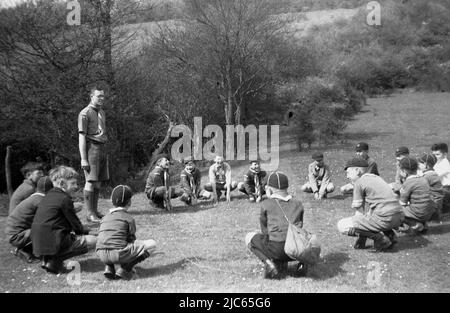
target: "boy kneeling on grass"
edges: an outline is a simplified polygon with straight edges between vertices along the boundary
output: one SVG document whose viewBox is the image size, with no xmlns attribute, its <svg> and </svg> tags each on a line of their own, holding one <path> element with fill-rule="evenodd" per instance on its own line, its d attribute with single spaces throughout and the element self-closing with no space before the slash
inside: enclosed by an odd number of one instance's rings
<svg viewBox="0 0 450 313">
<path fill-rule="evenodd" d="M 78 173 L 72 168 L 64 166 L 60 166 L 50 171 L 49 176 L 54 186 L 42 200 L 38 206 L 31 228 L 31 232 L 33 251 L 34 255 L 41 256 L 43 260 L 42 267 L 48 272 L 56 274 L 63 270 L 62 265 L 63 261 L 72 257 L 84 254 L 95 248 L 97 237 L 88 234 L 90 230 L 83 226 L 76 214 L 72 200 L 78 188 L 77 183 Z"/>
<path fill-rule="evenodd" d="M 153 240 L 136 240 L 136 227 L 134 218 L 127 212 L 131 205 L 132 192 L 129 186 L 120 185 L 115 187 L 112 193 L 111 198 L 114 207 L 110 211 L 101 221 L 96 249 L 97 254 L 102 262 L 106 265 L 104 273 L 105 277 L 109 279 L 121 278 L 127 280 L 131 279 L 133 275 L 133 267 L 148 258 L 156 249 L 156 242 Z M 120 265 L 119 270 L 115 270 L 115 264 Z"/>
<path fill-rule="evenodd" d="M 340 233 L 350 236 L 354 236 L 358 238 L 354 246 L 355 249 L 365 249 L 367 238 L 373 239 L 375 251 L 382 251 L 386 250 L 396 243 L 396 236 L 393 229 L 399 227 L 404 217 L 402 210 L 394 193 L 389 185 L 382 178 L 375 174 L 367 173 L 368 162 L 364 159 L 360 158 L 354 158 L 347 162 L 345 169 L 347 173 L 347 177 L 354 184 L 353 195 L 352 208 L 358 211 L 353 216 L 339 220 L 337 227 Z M 366 214 L 364 210 L 365 203 L 368 203 L 370 209 Z"/>
<path fill-rule="evenodd" d="M 286 273 L 288 262 L 293 260 L 284 252 L 284 247 L 287 235 L 288 223 L 285 218 L 283 211 L 291 222 L 298 227 L 303 227 L 303 216 L 304 212 L 302 204 L 299 200 L 294 199 L 288 194 L 287 189 L 289 185 L 287 176 L 280 172 L 274 172 L 269 175 L 266 190 L 268 199 L 261 204 L 260 222 L 261 228 L 261 233 L 252 232 L 247 234 L 245 238 L 245 242 L 250 251 L 254 253 L 265 265 L 265 278 L 274 279 L 279 279 Z M 297 267 L 297 275 L 306 275 L 307 268 L 305 264 L 299 263 Z"/>
<path fill-rule="evenodd" d="M 428 181 L 422 176 L 417 175 L 418 163 L 416 159 L 407 157 L 401 160 L 400 165 L 401 175 L 406 178 L 400 191 L 400 204 L 403 206 L 405 218 L 404 225 L 401 229 L 401 231 L 407 231 L 410 227 L 413 231 L 420 232 L 426 232 L 427 228 L 426 222 L 430 220 L 435 211 L 435 206 L 432 200 L 430 188 Z"/>
</svg>

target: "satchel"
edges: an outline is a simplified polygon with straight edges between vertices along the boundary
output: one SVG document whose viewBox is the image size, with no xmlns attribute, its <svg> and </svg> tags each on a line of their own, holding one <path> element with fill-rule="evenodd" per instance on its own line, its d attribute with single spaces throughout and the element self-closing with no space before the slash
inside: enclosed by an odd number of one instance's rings
<svg viewBox="0 0 450 313">
<path fill-rule="evenodd" d="M 320 244 L 317 239 L 317 236 L 309 232 L 303 228 L 298 227 L 290 222 L 281 206 L 278 201 L 275 199 L 278 205 L 282 211 L 285 218 L 288 223 L 288 227 L 286 239 L 284 249 L 285 253 L 292 259 L 304 263 L 312 265 L 317 264 L 320 258 L 321 248 Z"/>
</svg>

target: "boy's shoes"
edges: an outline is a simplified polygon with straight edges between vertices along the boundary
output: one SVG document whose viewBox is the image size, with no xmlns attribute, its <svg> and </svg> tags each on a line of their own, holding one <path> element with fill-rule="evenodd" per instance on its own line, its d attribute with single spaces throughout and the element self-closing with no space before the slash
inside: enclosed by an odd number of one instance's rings
<svg viewBox="0 0 450 313">
<path fill-rule="evenodd" d="M 261 202 L 261 198 L 262 200 L 261 196 L 258 196 L 256 199 L 256 203 L 257 203 Z"/>
<path fill-rule="evenodd" d="M 374 247 L 376 251 L 380 252 L 385 251 L 391 247 L 392 246 L 392 242 L 390 240 L 386 235 L 380 233 L 379 238 L 374 238 Z"/>
<path fill-rule="evenodd" d="M 90 215 L 88 215 L 86 219 L 88 223 L 97 224 L 101 223 L 100 222 L 100 220 L 96 215 L 92 214 Z"/>
<path fill-rule="evenodd" d="M 62 263 L 58 260 L 54 258 L 44 257 L 43 260 L 41 267 L 47 271 L 48 272 L 53 274 L 57 274 L 60 272 L 62 265 Z"/>
<path fill-rule="evenodd" d="M 132 276 L 136 276 L 136 272 L 134 269 L 129 271 L 126 270 L 121 267 L 116 271 L 116 278 L 126 280 L 130 280 L 134 277 Z"/>
<path fill-rule="evenodd" d="M 295 276 L 302 277 L 308 276 L 307 275 L 308 266 L 306 264 L 299 262 L 297 266 Z"/>
<path fill-rule="evenodd" d="M 116 278 L 116 273 L 115 268 L 113 264 L 107 264 L 106 266 L 105 264 L 104 276 L 108 279 L 112 280 Z"/>
<path fill-rule="evenodd" d="M 250 197 L 249 195 L 249 201 L 251 202 L 255 202 L 255 198 L 252 194 Z"/>
<path fill-rule="evenodd" d="M 410 230 L 410 226 L 407 224 L 402 224 L 398 229 L 399 232 L 405 233 L 409 231 Z"/>
<path fill-rule="evenodd" d="M 41 260 L 35 256 L 31 253 L 19 248 L 17 248 L 11 253 L 16 256 L 25 261 L 28 263 L 37 263 Z"/>
<path fill-rule="evenodd" d="M 280 275 L 284 275 L 287 274 L 288 270 L 288 262 L 286 261 L 276 261 L 274 260 L 273 262 L 275 265 Z"/>
<path fill-rule="evenodd" d="M 280 275 L 276 266 L 273 262 L 273 261 L 268 259 L 268 260 L 265 261 L 265 271 L 264 278 L 271 279 L 279 279 L 280 277 Z"/>
<path fill-rule="evenodd" d="M 395 230 L 391 230 L 389 231 L 385 231 L 384 234 L 388 237 L 392 244 L 393 245 L 397 243 L 398 241 L 398 237 L 394 231 Z"/>
<path fill-rule="evenodd" d="M 366 245 L 367 237 L 361 236 L 359 236 L 354 245 L 354 249 L 365 249 L 366 247 Z"/>
<path fill-rule="evenodd" d="M 417 222 L 415 225 L 411 226 L 411 230 L 412 230 L 417 233 L 424 234 L 428 231 L 428 225 L 425 223 L 423 223 Z"/>
<path fill-rule="evenodd" d="M 165 209 L 164 204 L 163 202 L 151 202 L 151 203 L 154 208 L 163 210 Z"/>
</svg>

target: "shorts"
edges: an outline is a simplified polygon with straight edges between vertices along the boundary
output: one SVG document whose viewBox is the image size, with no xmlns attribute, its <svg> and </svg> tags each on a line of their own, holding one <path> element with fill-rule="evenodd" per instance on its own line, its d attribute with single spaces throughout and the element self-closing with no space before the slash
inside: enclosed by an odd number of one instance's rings
<svg viewBox="0 0 450 313">
<path fill-rule="evenodd" d="M 382 216 L 375 214 L 365 213 L 367 214 L 357 213 L 350 217 L 342 219 L 338 222 L 338 228 L 341 233 L 348 233 L 350 228 L 356 228 L 360 230 L 378 233 L 378 232 L 387 231 L 394 229 L 400 226 L 403 221 L 405 217 L 402 212 L 398 212 L 391 215 L 386 216 Z"/>
<path fill-rule="evenodd" d="M 259 233 L 253 236 L 249 244 L 249 248 L 260 260 L 264 262 L 268 259 L 279 261 L 293 261 L 290 257 L 285 254 L 284 248 L 285 242 L 277 242 L 268 240 L 270 236 Z"/>
<path fill-rule="evenodd" d="M 410 206 L 405 206 L 404 209 L 404 213 L 405 217 L 421 222 L 425 222 L 429 221 L 435 212 L 436 207 L 434 203 L 433 204 L 433 205 L 429 207 L 426 211 L 422 212 L 418 212 L 417 210 L 413 210 Z"/>
<path fill-rule="evenodd" d="M 132 262 L 142 255 L 148 248 L 143 241 L 136 240 L 132 243 L 129 243 L 125 248 L 121 249 L 98 249 L 97 254 L 102 262 L 105 264 L 127 264 Z"/>
<path fill-rule="evenodd" d="M 96 237 L 91 235 L 77 235 L 71 234 L 70 237 L 71 242 L 69 246 L 61 251 L 55 256 L 63 260 L 76 256 L 80 255 L 85 254 L 90 250 L 94 249 L 96 242 Z"/>
<path fill-rule="evenodd" d="M 105 146 L 102 144 L 93 143 L 92 141 L 88 141 L 87 146 L 88 144 L 88 161 L 90 168 L 90 172 L 84 171 L 86 182 L 96 182 L 107 181 L 110 179 L 109 170 L 109 162 L 108 157 L 105 150 Z"/>
<path fill-rule="evenodd" d="M 11 245 L 12 245 L 15 247 L 20 249 L 30 244 L 31 244 L 31 239 L 30 235 L 31 233 L 31 229 L 27 229 L 11 236 L 8 238 Z"/>
</svg>

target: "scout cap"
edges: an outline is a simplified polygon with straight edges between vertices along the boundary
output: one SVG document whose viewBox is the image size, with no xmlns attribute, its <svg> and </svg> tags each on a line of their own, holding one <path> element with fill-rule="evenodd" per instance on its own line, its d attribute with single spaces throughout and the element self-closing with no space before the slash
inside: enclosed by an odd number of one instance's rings
<svg viewBox="0 0 450 313">
<path fill-rule="evenodd" d="M 368 167 L 368 161 L 361 158 L 353 158 L 347 162 L 345 166 L 344 170 L 347 170 L 347 168 L 352 167 L 359 167 L 363 168 Z"/>
<path fill-rule="evenodd" d="M 409 157 L 405 157 L 400 161 L 399 165 L 401 169 L 409 170 L 414 171 L 418 169 L 418 163 L 416 159 L 414 158 Z"/>
<path fill-rule="evenodd" d="M 286 175 L 280 172 L 272 172 L 269 176 L 268 178 L 267 185 L 274 188 L 284 190 L 282 189 L 287 189 L 289 185 L 288 179 Z"/>
<path fill-rule="evenodd" d="M 427 165 L 427 168 L 433 168 L 434 166 L 437 161 L 436 157 L 434 155 L 429 153 L 425 153 L 425 154 L 421 156 L 418 160 L 421 163 L 423 163 Z"/>
<path fill-rule="evenodd" d="M 363 151 L 367 151 L 369 150 L 369 146 L 368 144 L 364 142 L 361 142 L 356 145 L 355 150 L 358 152 Z"/>
<path fill-rule="evenodd" d="M 132 196 L 132 192 L 130 187 L 125 185 L 118 185 L 113 189 L 111 197 L 112 202 L 115 207 L 121 207 L 127 204 L 129 200 L 130 200 Z"/>
<path fill-rule="evenodd" d="M 407 147 L 401 146 L 403 147 L 398 147 L 395 152 L 395 156 L 398 157 L 404 155 L 408 155 L 409 153 L 409 149 Z"/>
</svg>

